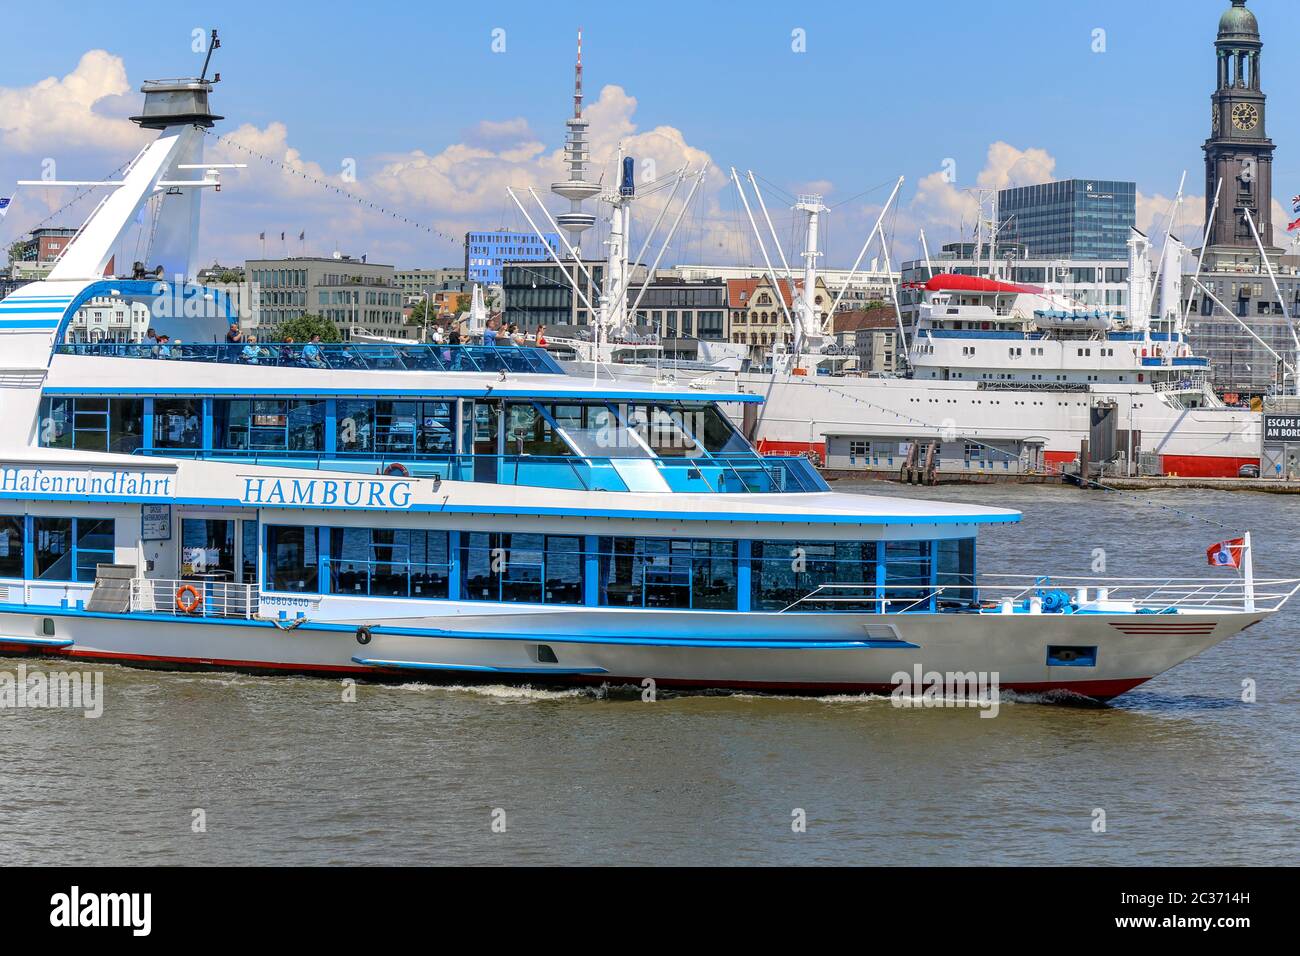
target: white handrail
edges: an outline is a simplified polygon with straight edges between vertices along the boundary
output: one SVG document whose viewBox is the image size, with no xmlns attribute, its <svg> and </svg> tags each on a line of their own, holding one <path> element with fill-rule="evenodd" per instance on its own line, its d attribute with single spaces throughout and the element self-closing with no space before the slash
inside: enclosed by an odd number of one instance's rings
<svg viewBox="0 0 1300 956">
<path fill-rule="evenodd" d="M 1126 604 L 1134 610 L 1213 611 L 1276 611 L 1300 590 L 1300 579 L 1225 580 L 1221 579 L 1121 578 L 1082 577 L 1045 579 L 1041 576 L 996 574 L 987 577 L 1012 578 L 1024 583 L 990 584 L 983 581 L 969 585 L 944 585 L 937 588 L 903 584 L 878 589 L 872 582 L 823 583 L 781 610 L 789 611 L 807 602 L 878 605 L 882 614 L 888 604 L 910 601 L 903 610 L 908 610 L 951 592 L 954 597 L 988 595 L 1001 602 L 1022 600 L 1040 591 L 1066 591 L 1074 602 L 1079 590 L 1098 589 L 1084 604 L 1095 609 L 1124 613 Z M 832 592 L 845 590 L 860 592 L 849 596 L 837 596 Z M 1106 589 L 1104 606 L 1099 592 Z M 920 589 L 926 592 L 920 597 L 914 596 Z"/>
<path fill-rule="evenodd" d="M 226 617 L 251 619 L 257 615 L 259 590 L 256 584 L 243 584 L 218 580 L 151 578 L 134 578 L 131 583 L 130 611 L 198 617 Z"/>
</svg>

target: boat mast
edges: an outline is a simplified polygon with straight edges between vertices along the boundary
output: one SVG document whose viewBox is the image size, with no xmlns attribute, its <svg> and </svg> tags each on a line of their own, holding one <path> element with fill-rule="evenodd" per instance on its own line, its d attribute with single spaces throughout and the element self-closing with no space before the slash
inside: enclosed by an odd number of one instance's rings
<svg viewBox="0 0 1300 956">
<path fill-rule="evenodd" d="M 829 210 L 822 203 L 822 196 L 818 194 L 806 194 L 798 197 L 794 209 L 807 214 L 806 244 L 802 257 L 805 263 L 802 296 L 796 294 L 796 314 L 799 320 L 795 330 L 794 352 L 796 356 L 812 351 L 819 346 L 822 338 L 822 325 L 816 304 L 817 259 L 824 255 L 819 249 L 819 238 L 818 231 L 820 214 Z"/>
</svg>

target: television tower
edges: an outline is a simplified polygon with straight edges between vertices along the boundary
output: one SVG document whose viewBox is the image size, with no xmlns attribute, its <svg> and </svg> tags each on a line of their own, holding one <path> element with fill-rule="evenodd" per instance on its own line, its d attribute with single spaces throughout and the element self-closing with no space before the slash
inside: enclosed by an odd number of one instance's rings
<svg viewBox="0 0 1300 956">
<path fill-rule="evenodd" d="M 595 223 L 596 217 L 583 208 L 584 201 L 599 194 L 602 188 L 598 183 L 586 182 L 585 175 L 589 162 L 589 146 L 587 140 L 588 121 L 582 116 L 582 68 L 581 49 L 582 33 L 579 29 L 575 70 L 574 101 L 574 114 L 566 123 L 565 161 L 569 169 L 568 181 L 552 184 L 550 191 L 570 201 L 570 209 L 555 216 L 557 224 L 569 234 L 571 244 L 580 253 L 581 235 Z"/>
</svg>

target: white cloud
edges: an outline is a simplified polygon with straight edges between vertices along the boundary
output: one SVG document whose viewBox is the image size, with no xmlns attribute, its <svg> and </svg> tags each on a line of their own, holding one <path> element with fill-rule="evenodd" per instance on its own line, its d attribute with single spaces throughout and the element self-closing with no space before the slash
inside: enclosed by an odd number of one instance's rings
<svg viewBox="0 0 1300 956">
<path fill-rule="evenodd" d="M 135 150 L 145 141 L 145 134 L 121 115 L 121 98 L 130 91 L 123 59 L 101 50 L 91 50 L 84 54 L 73 71 L 62 77 L 49 77 L 30 86 L 17 88 L 0 88 L 0 148 L 10 153 L 31 154 L 52 154 L 71 149 L 101 152 Z"/>
</svg>

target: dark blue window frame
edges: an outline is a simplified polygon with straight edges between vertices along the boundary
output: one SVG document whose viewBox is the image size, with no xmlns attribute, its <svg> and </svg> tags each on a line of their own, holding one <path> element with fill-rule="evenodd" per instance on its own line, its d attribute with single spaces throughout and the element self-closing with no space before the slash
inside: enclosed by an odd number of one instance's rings
<svg viewBox="0 0 1300 956">
<path fill-rule="evenodd" d="M 31 555 L 30 577 L 36 580 L 94 582 L 97 563 L 114 563 L 116 530 L 114 518 L 90 518 L 39 515 L 30 517 L 27 553 Z"/>
<path fill-rule="evenodd" d="M 460 536 L 461 595 L 467 600 L 514 603 L 553 604 L 583 606 L 586 592 L 586 563 L 582 535 L 558 535 L 462 532 Z"/>
<path fill-rule="evenodd" d="M 660 538 L 646 537 L 601 537 L 599 547 L 600 580 L 598 598 L 600 606 L 709 610 L 738 610 L 739 542 L 727 539 Z"/>
</svg>

